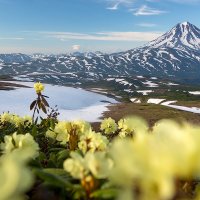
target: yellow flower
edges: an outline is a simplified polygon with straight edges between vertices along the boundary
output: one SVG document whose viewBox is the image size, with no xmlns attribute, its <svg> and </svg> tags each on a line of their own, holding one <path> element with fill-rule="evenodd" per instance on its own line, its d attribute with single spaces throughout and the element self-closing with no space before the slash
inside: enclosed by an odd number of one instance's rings
<svg viewBox="0 0 200 200">
<path fill-rule="evenodd" d="M 4 122 L 8 122 L 12 123 L 13 119 L 13 115 L 7 112 L 4 112 L 4 113 L 0 115 L 1 122 L 6 123 Z"/>
<path fill-rule="evenodd" d="M 71 176 L 77 179 L 83 179 L 85 175 L 89 174 L 88 173 L 88 169 L 87 171 L 85 164 L 84 159 L 82 156 L 75 152 L 73 152 L 69 155 L 72 157 L 64 161 L 63 166 L 65 170 L 71 174 Z"/>
<path fill-rule="evenodd" d="M 200 150 L 200 127 L 191 125 L 184 123 L 181 125 L 174 121 L 170 120 L 162 120 L 155 125 L 152 131 L 149 131 L 147 127 L 143 123 L 138 121 L 134 126 L 134 122 L 130 127 L 127 122 L 121 121 L 120 124 L 121 128 L 126 130 L 131 127 L 135 134 L 134 139 L 126 138 L 123 140 L 119 139 L 114 141 L 110 150 L 110 154 L 114 162 L 114 167 L 110 174 L 109 179 L 117 186 L 121 188 L 120 193 L 121 197 L 119 199 L 123 199 L 127 194 L 127 199 L 132 199 L 138 195 L 133 193 L 135 187 L 141 192 L 140 199 L 144 200 L 165 199 L 171 199 L 174 195 L 176 189 L 174 180 L 191 180 L 195 177 L 199 177 L 200 173 L 200 156 L 199 158 Z"/>
<path fill-rule="evenodd" d="M 56 140 L 60 142 L 60 144 L 65 145 L 69 140 L 70 135 L 69 134 L 69 130 L 71 126 L 69 122 L 61 121 L 57 123 L 54 129 L 55 130 L 48 130 L 46 133 L 46 137 L 48 137 Z"/>
<path fill-rule="evenodd" d="M 56 134 L 56 140 L 60 142 L 61 144 L 65 145 L 69 140 L 70 134 L 69 136 L 69 131 L 68 131 L 70 127 L 71 127 L 69 122 L 61 121 L 62 122 L 58 122 L 58 124 L 56 124 L 54 131 Z"/>
<path fill-rule="evenodd" d="M 21 126 L 19 125 L 22 124 L 24 123 L 24 119 L 20 117 L 17 115 L 13 115 L 13 122 L 16 126 L 17 127 Z"/>
<path fill-rule="evenodd" d="M 78 144 L 79 149 L 85 154 L 86 152 L 105 151 L 109 142 L 107 138 L 99 133 L 97 133 L 91 130 L 91 129 L 79 138 L 81 139 L 80 140 Z"/>
<path fill-rule="evenodd" d="M 34 84 L 34 88 L 37 94 L 41 93 L 44 89 L 44 85 L 39 82 L 38 82 Z"/>
<path fill-rule="evenodd" d="M 77 179 L 82 179 L 86 178 L 89 174 L 91 174 L 96 178 L 98 179 L 107 178 L 109 173 L 113 166 L 113 163 L 111 159 L 107 157 L 105 153 L 103 152 L 94 152 L 96 153 L 88 152 L 84 155 L 86 156 L 81 156 L 80 154 L 76 152 L 73 152 L 70 154 L 71 158 L 69 158 L 65 161 L 64 162 L 64 169 L 71 174 L 71 176 Z"/>
<path fill-rule="evenodd" d="M 25 157 L 30 158 L 34 158 L 38 156 L 39 147 L 37 143 L 35 141 L 33 137 L 28 133 L 24 135 L 20 134 L 17 135 L 15 132 L 13 135 L 9 136 L 5 136 L 4 139 L 4 143 L 1 143 L 1 149 L 2 149 L 4 154 L 8 154 L 14 152 L 22 152 L 24 156 Z"/>
<path fill-rule="evenodd" d="M 107 178 L 109 173 L 113 166 L 113 163 L 111 159 L 106 156 L 105 152 L 97 152 L 93 153 L 89 152 L 85 155 L 85 161 L 87 165 L 87 167 L 94 176 L 96 178 L 102 179 L 103 178 Z"/>
<path fill-rule="evenodd" d="M 61 132 L 57 134 L 56 140 L 60 142 L 60 144 L 64 145 L 69 141 L 70 135 L 69 134 L 64 132 Z"/>
<path fill-rule="evenodd" d="M 76 121 L 71 122 L 71 129 L 73 129 L 76 133 L 76 134 L 80 136 L 81 135 L 85 133 L 86 132 L 91 129 L 91 128 L 90 124 L 84 121 L 80 120 Z M 71 131 L 70 129 L 69 133 Z"/>
<path fill-rule="evenodd" d="M 57 123 L 54 129 L 55 130 L 48 130 L 46 133 L 46 137 L 48 137 L 56 140 L 60 142 L 60 144 L 65 145 L 70 140 L 70 136 L 74 136 L 78 139 L 83 135 L 88 132 L 91 128 L 90 124 L 84 121 L 75 121 L 71 122 L 67 121 L 61 121 Z"/>
<path fill-rule="evenodd" d="M 106 118 L 102 121 L 100 129 L 106 133 L 104 134 L 108 134 L 115 133 L 117 129 L 117 124 L 114 122 L 116 121 L 111 118 Z"/>
<path fill-rule="evenodd" d="M 17 127 L 19 127 L 21 125 L 27 126 L 31 124 L 32 124 L 32 118 L 29 116 L 24 116 L 23 118 L 15 114 L 11 114 L 7 112 L 6 112 L 1 115 L 0 116 L 0 121 L 4 123 L 8 122 L 13 124 Z"/>
<path fill-rule="evenodd" d="M 137 134 L 137 133 L 139 134 L 146 133 L 148 129 L 148 126 L 145 120 L 144 120 L 139 117 L 131 116 L 120 120 L 118 123 L 118 127 L 120 130 L 119 137 L 124 138 L 127 136 L 133 136 L 133 134 Z"/>
<path fill-rule="evenodd" d="M 32 124 L 32 117 L 31 117 L 27 115 L 23 117 L 24 124 L 26 122 L 28 124 Z"/>
<path fill-rule="evenodd" d="M 33 182 L 33 177 L 31 172 L 26 166 L 26 162 L 28 162 L 24 158 L 21 153 L 11 153 L 13 154 L 8 154 L 1 157 L 0 160 L 0 200 L 14 200 L 12 199 L 19 200 L 24 200 L 26 199 L 24 195 L 27 190 L 32 186 Z"/>
<path fill-rule="evenodd" d="M 134 140 L 129 139 L 119 140 L 115 141 L 112 147 L 111 152 L 111 156 L 115 164 L 113 169 L 110 174 L 110 178 L 113 183 L 118 186 L 121 186 L 120 194 L 125 194 L 128 190 L 132 191 L 134 187 L 135 188 L 139 188 L 141 192 L 141 199 L 147 199 L 151 200 L 158 199 L 169 199 L 173 196 L 174 192 L 174 185 L 173 181 L 175 177 L 173 177 L 173 171 L 167 166 L 171 166 L 171 161 L 168 156 L 169 154 L 163 150 L 161 145 L 157 144 L 154 140 L 154 136 L 146 134 L 143 138 L 143 140 L 138 139 L 136 135 Z"/>
<path fill-rule="evenodd" d="M 56 133 L 54 131 L 50 130 L 49 129 L 46 133 L 46 137 L 54 139 L 56 139 Z"/>
</svg>

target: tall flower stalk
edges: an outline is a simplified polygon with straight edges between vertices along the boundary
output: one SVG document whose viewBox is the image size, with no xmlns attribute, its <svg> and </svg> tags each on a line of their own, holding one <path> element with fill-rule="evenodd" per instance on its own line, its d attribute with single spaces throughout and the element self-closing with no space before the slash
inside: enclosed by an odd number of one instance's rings
<svg viewBox="0 0 200 200">
<path fill-rule="evenodd" d="M 47 109 L 49 106 L 48 102 L 47 102 L 46 98 L 50 98 L 49 97 L 42 94 L 42 91 L 43 93 L 45 87 L 44 86 L 44 85 L 39 82 L 38 82 L 34 84 L 34 88 L 36 92 L 37 96 L 37 98 L 32 102 L 30 106 L 30 110 L 33 110 L 32 121 L 32 122 L 36 124 L 38 120 L 38 115 L 36 118 L 36 111 L 39 116 L 40 110 L 44 113 L 47 114 Z"/>
</svg>

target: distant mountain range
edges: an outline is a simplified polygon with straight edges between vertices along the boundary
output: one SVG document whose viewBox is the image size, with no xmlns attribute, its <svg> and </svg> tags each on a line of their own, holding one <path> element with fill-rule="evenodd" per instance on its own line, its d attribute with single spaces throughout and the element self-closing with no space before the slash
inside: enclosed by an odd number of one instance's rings
<svg viewBox="0 0 200 200">
<path fill-rule="evenodd" d="M 200 29 L 188 22 L 184 22 L 178 24 L 169 31 L 160 37 L 139 48 L 132 49 L 128 51 L 110 54 L 104 54 L 100 52 L 96 52 L 82 53 L 76 52 L 72 54 L 54 55 L 50 55 L 36 54 L 32 55 L 18 54 L 0 54 L 0 75 L 7 75 L 12 76 L 18 79 L 24 79 L 37 80 L 61 84 L 63 84 L 70 81 L 76 83 L 83 81 L 96 80 L 103 79 L 114 76 L 127 76 L 127 77 L 140 75 L 145 76 L 155 76 L 175 80 L 200 83 Z"/>
</svg>

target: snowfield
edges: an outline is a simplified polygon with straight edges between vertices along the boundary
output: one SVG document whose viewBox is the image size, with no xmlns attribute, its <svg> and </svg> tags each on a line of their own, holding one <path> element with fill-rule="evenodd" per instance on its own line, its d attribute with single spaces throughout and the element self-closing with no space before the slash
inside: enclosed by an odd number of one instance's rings
<svg viewBox="0 0 200 200">
<path fill-rule="evenodd" d="M 150 99 L 146 102 L 149 103 L 156 104 L 160 104 L 162 102 L 166 100 L 164 99 L 152 99 L 154 98 Z"/>
<path fill-rule="evenodd" d="M 189 91 L 190 94 L 196 95 L 200 95 L 200 91 Z"/>
<path fill-rule="evenodd" d="M 145 96 L 149 95 L 148 94 L 148 93 L 152 93 L 154 91 L 152 90 L 137 90 L 138 93 L 141 93 Z"/>
</svg>

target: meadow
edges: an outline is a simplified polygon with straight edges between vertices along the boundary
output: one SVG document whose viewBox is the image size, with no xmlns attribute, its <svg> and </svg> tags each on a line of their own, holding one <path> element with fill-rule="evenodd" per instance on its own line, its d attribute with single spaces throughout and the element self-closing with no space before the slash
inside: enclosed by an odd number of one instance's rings
<svg viewBox="0 0 200 200">
<path fill-rule="evenodd" d="M 200 151 L 200 127 L 198 123 L 189 122 L 190 115 L 187 115 L 188 122 L 181 118 L 177 121 L 170 119 L 160 119 L 169 117 L 163 113 L 158 115 L 159 111 L 156 111 L 158 105 L 148 105 L 142 104 L 137 108 L 136 116 L 143 109 L 146 109 L 146 114 L 153 116 L 159 115 L 149 122 L 140 117 L 131 115 L 127 116 L 117 115 L 115 120 L 108 116 L 96 127 L 89 123 L 84 121 L 62 121 L 58 120 L 59 111 L 50 108 L 49 99 L 45 94 L 45 88 L 40 82 L 34 85 L 35 91 L 35 95 L 29 109 L 32 111 L 32 116 L 21 116 L 6 112 L 2 113 L 0 117 L 0 143 L 1 141 L 0 174 L 1 179 L 0 196 L 0 200 L 9 200 L 13 199 L 18 200 L 33 199 L 37 200 L 54 199 L 81 199 L 85 200 L 106 199 L 133 200 L 131 199 L 144 200 L 150 200 L 161 199 L 165 200 L 182 199 L 192 199 L 196 200 L 200 198 L 199 186 L 200 164 L 200 159 L 199 155 Z M 119 105 L 120 110 L 124 109 L 124 114 L 130 114 L 131 105 L 127 104 L 125 106 Z M 173 117 L 177 117 L 181 111 L 177 111 Z M 171 116 L 173 109 L 170 109 L 169 116 Z M 151 114 L 155 111 L 155 115 Z"/>
</svg>

